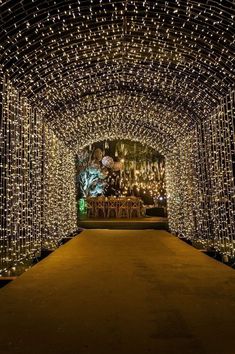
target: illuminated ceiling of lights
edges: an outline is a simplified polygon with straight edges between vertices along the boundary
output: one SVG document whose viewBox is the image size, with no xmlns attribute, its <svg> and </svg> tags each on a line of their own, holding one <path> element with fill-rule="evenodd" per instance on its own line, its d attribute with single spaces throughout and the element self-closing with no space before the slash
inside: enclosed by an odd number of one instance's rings
<svg viewBox="0 0 235 354">
<path fill-rule="evenodd" d="M 14 84 L 40 109 L 60 137 L 73 147 L 106 138 L 131 138 L 149 143 L 165 152 L 183 134 L 187 133 L 198 120 L 203 119 L 234 86 L 234 42 L 234 20 L 235 8 L 233 0 L 213 0 L 196 1 L 190 0 L 148 1 L 128 0 L 124 1 L 108 0 L 46 0 L 22 0 L 18 1 L 0 0 L 0 26 L 1 30 L 0 41 L 1 64 Z"/>
</svg>

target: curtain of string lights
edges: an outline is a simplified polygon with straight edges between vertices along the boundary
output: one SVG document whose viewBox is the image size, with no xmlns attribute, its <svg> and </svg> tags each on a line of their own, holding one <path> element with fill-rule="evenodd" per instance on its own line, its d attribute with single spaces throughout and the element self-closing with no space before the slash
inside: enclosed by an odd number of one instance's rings
<svg viewBox="0 0 235 354">
<path fill-rule="evenodd" d="M 44 209 L 43 218 L 44 228 L 43 247 L 47 249 L 53 249 L 57 247 L 59 242 L 62 238 L 71 234 L 77 229 L 76 222 L 77 222 L 76 201 L 75 176 L 75 155 L 55 135 L 53 131 L 45 125 L 44 136 L 44 185 Z"/>
<path fill-rule="evenodd" d="M 29 104 L 27 98 L 20 96 L 18 92 L 2 74 L 1 91 L 0 162 L 0 215 L 1 219 L 0 232 L 0 273 L 17 266 L 21 263 L 34 258 L 40 254 L 42 247 L 49 249 L 56 247 L 60 239 L 76 231 L 75 166 L 74 154 L 54 135 L 43 121 L 41 115 Z"/>
<path fill-rule="evenodd" d="M 170 153 L 166 155 L 166 175 L 167 193 L 168 213 L 169 225 L 171 232 L 185 238 L 194 239 L 195 235 L 195 198 L 198 186 L 197 185 L 195 166 L 195 131 L 192 131 L 191 134 L 181 138 L 181 140 L 175 145 Z"/>
<path fill-rule="evenodd" d="M 38 112 L 38 120 L 42 119 L 48 126 L 48 135 L 53 142 L 46 143 L 44 152 L 45 160 L 43 168 L 50 181 L 72 180 L 72 154 L 80 148 L 97 141 L 107 139 L 132 139 L 151 146 L 167 157 L 167 170 L 169 222 L 172 232 L 186 237 L 200 239 L 203 244 L 212 246 L 227 254 L 233 254 L 234 181 L 234 137 L 231 132 L 234 128 L 234 98 L 232 93 L 234 89 L 234 0 L 207 1 L 179 0 L 166 1 L 134 0 L 22 0 L 18 1 L 0 0 L 0 64 L 4 73 L 11 82 L 7 95 L 9 103 L 17 96 L 21 106 L 28 105 L 27 111 Z M 8 232 L 8 236 L 3 236 L 2 252 L 9 252 L 9 260 L 14 258 L 12 248 L 8 243 L 18 244 L 21 234 Z M 48 238 L 47 243 L 52 244 L 59 223 L 48 210 L 47 219 Z M 66 162 L 70 166 L 68 175 L 60 177 L 58 167 L 62 165 L 59 149 L 69 152 Z M 4 148 L 2 158 L 5 162 L 6 180 L 11 179 L 11 148 Z M 14 137 L 14 125 L 6 127 L 2 124 L 3 139 L 12 134 L 7 144 L 15 144 L 13 139 L 24 140 L 22 135 Z M 45 189 L 44 202 L 51 206 L 56 199 L 54 186 L 50 192 Z M 2 211 L 10 224 L 14 225 L 13 215 L 2 205 Z M 34 134 L 25 145 L 31 155 L 35 136 Z M 1 185 L 3 201 L 7 192 L 5 185 Z M 15 104 L 11 103 L 9 110 L 14 111 Z M 40 180 L 36 188 L 44 190 L 40 185 Z M 24 176 L 21 168 L 18 176 Z M 6 91 L 2 88 L 3 100 Z M 4 112 L 3 121 L 8 118 Z"/>
<path fill-rule="evenodd" d="M 193 132 L 177 144 L 172 150 L 167 159 L 167 179 L 169 224 L 171 231 L 179 236 L 188 238 L 206 248 L 214 249 L 219 252 L 224 254 L 229 257 L 234 258 L 235 248 L 235 242 L 234 238 L 235 232 L 235 120 L 235 93 L 231 92 L 212 113 L 212 114 L 198 124 Z"/>
<path fill-rule="evenodd" d="M 234 258 L 235 248 L 235 242 L 234 238 L 235 232 L 235 139 L 235 93 L 231 92 L 212 113 L 209 117 L 202 121 L 197 127 L 197 138 L 195 147 L 197 152 L 195 159 L 197 182 L 195 191 L 197 191 L 197 215 L 196 231 L 195 235 L 202 244 L 206 247 L 212 247 L 228 256 Z"/>
<path fill-rule="evenodd" d="M 40 249 L 41 242 L 42 226 L 41 213 L 42 215 L 42 201 L 41 197 L 42 189 L 42 123 L 40 117 L 37 113 L 28 103 L 27 99 L 20 97 L 18 92 L 13 87 L 10 82 L 6 80 L 2 77 L 1 92 L 2 110 L 1 115 L 0 138 L 0 154 L 1 158 L 0 165 L 1 172 L 0 177 L 0 196 L 1 200 L 0 209 L 1 224 L 0 228 L 1 232 L 0 237 L 0 260 L 1 270 L 7 269 L 13 267 L 24 259 L 34 257 Z"/>
</svg>

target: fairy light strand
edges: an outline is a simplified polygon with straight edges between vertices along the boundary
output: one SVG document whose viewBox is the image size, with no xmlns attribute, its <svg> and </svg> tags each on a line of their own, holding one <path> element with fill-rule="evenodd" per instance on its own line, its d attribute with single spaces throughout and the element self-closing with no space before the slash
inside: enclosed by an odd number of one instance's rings
<svg viewBox="0 0 235 354">
<path fill-rule="evenodd" d="M 235 192 L 235 92 L 232 92 L 222 100 L 220 105 L 204 120 L 198 124 L 194 131 L 177 143 L 166 159 L 167 189 L 168 199 L 169 225 L 172 232 L 182 237 L 185 237 L 200 244 L 205 248 L 211 248 L 233 259 L 235 255 L 235 243 L 234 239 L 235 227 L 235 204 L 234 204 Z"/>
<path fill-rule="evenodd" d="M 6 273 L 8 269 L 13 269 L 20 264 L 31 260 L 40 254 L 42 248 L 55 248 L 60 240 L 76 230 L 76 218 L 75 163 L 74 155 L 63 142 L 59 140 L 43 121 L 42 117 L 38 111 L 32 108 L 27 99 L 19 94 L 8 79 L 2 76 L 1 89 L 1 106 L 0 145 L 0 167 L 1 171 L 0 178 L 0 216 L 1 220 L 0 231 L 0 275 Z"/>
</svg>

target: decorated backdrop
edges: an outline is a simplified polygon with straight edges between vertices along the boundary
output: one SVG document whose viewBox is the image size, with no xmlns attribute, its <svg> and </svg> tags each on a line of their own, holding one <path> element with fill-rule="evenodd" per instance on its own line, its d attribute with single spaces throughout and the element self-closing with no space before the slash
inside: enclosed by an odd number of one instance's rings
<svg viewBox="0 0 235 354">
<path fill-rule="evenodd" d="M 126 140 L 115 140 L 113 141 L 102 141 L 94 144 L 78 152 L 77 157 L 77 183 L 78 199 L 91 196 L 105 195 L 108 196 L 113 195 L 117 196 L 124 195 L 133 195 L 141 197 L 146 204 L 153 204 L 157 205 L 166 203 L 165 178 L 165 162 L 164 157 L 151 148 L 139 143 Z"/>
</svg>

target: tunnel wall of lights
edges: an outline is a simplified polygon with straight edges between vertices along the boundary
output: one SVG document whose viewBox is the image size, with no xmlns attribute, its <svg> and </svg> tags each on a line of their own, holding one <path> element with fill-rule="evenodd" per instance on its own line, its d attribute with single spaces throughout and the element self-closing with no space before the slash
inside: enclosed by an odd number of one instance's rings
<svg viewBox="0 0 235 354">
<path fill-rule="evenodd" d="M 186 136 L 182 136 L 176 145 L 175 145 L 170 153 L 166 155 L 166 177 L 167 197 L 168 213 L 169 225 L 171 232 L 185 238 L 192 239 L 195 235 L 195 223 L 194 208 L 195 194 L 197 186 L 195 179 L 195 162 L 194 158 L 195 150 L 194 151 L 195 143 L 195 129 L 191 133 Z"/>
<path fill-rule="evenodd" d="M 0 217 L 1 221 L 0 230 L 0 270 L 3 271 L 33 258 L 40 254 L 42 247 L 53 248 L 61 238 L 76 230 L 76 212 L 74 171 L 75 167 L 74 154 L 54 135 L 43 121 L 41 114 L 35 109 L 33 109 L 26 98 L 20 95 L 18 91 L 12 86 L 11 82 L 1 75 L 0 90 L 0 106 L 1 110 L 0 131 Z"/>
<path fill-rule="evenodd" d="M 169 221 L 169 225 L 172 232 L 178 235 L 189 239 L 205 248 L 210 248 L 234 258 L 235 248 L 235 243 L 234 239 L 235 231 L 235 225 L 234 221 L 235 211 L 235 92 L 231 92 L 211 114 L 201 122 L 197 124 L 190 135 L 188 135 L 176 144 L 166 161 Z"/>
<path fill-rule="evenodd" d="M 1 221 L 0 250 L 1 248 L 0 259 L 1 269 L 9 268 L 24 259 L 30 257 L 34 257 L 39 250 L 41 245 L 42 225 L 42 149 L 42 123 L 40 115 L 29 105 L 27 99 L 21 97 L 8 80 L 1 75 L 2 79 L 1 86 L 1 110 L 0 144 L 1 168 L 0 179 L 1 197 L 0 212 Z"/>
<path fill-rule="evenodd" d="M 197 212 L 195 237 L 197 237 L 205 247 L 212 247 L 226 255 L 234 257 L 235 247 L 234 239 L 235 231 L 235 224 L 234 220 L 235 214 L 235 93 L 233 91 L 222 100 L 220 105 L 215 109 L 209 117 L 201 122 L 197 127 L 197 138 L 195 146 L 197 154 L 195 162 L 196 168 L 197 182 L 195 191 L 197 192 L 197 201 L 196 208 Z"/>
<path fill-rule="evenodd" d="M 43 247 L 48 249 L 57 247 L 59 242 L 62 238 L 71 234 L 77 229 L 76 195 L 75 182 L 75 156 L 65 144 L 61 140 L 57 138 L 54 132 L 45 124 L 44 147 L 44 193 L 43 197 L 44 201 L 44 209 L 43 216 L 44 228 Z"/>
</svg>

